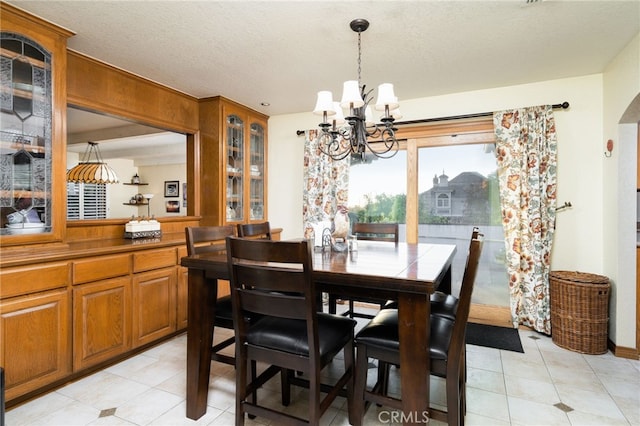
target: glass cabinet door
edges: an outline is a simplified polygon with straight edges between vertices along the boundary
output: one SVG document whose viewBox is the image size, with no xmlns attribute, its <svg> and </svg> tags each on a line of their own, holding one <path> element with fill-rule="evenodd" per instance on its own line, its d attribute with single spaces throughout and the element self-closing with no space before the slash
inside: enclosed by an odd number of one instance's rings
<svg viewBox="0 0 640 426">
<path fill-rule="evenodd" d="M 252 123 L 250 127 L 250 220 L 265 220 L 264 195 L 264 188 L 265 158 L 264 160 L 265 146 L 264 129 L 262 125 L 258 123 Z"/>
<path fill-rule="evenodd" d="M 228 115 L 226 123 L 226 133 L 227 137 L 226 144 L 227 157 L 226 172 L 226 220 L 230 222 L 237 221 L 242 221 L 244 218 L 244 155 L 245 146 L 244 141 L 244 123 L 237 115 Z"/>
<path fill-rule="evenodd" d="M 51 213 L 52 122 L 51 69 L 51 54 L 34 42 L 17 34 L 2 31 L 0 41 L 1 48 L 0 65 L 0 210 L 1 234 L 31 234 L 51 231 Z"/>
</svg>

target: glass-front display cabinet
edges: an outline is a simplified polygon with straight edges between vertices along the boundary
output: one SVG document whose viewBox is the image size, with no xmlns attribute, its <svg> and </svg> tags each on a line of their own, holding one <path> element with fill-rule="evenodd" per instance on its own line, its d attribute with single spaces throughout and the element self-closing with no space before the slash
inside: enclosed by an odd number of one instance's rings
<svg viewBox="0 0 640 426">
<path fill-rule="evenodd" d="M 265 180 L 266 134 L 265 123 L 248 115 L 231 113 L 225 116 L 225 149 L 226 153 L 225 178 L 226 182 L 225 203 L 225 218 L 227 223 L 235 223 L 258 222 L 266 220 L 266 210 L 265 199 L 266 185 Z"/>
<path fill-rule="evenodd" d="M 51 130 L 52 124 L 51 69 L 51 54 L 32 40 L 18 34 L 1 32 L 0 78 L 2 89 L 0 93 L 0 120 L 2 124 L 0 132 L 0 169 L 1 177 L 0 206 L 2 226 L 2 234 L 26 234 L 47 232 L 51 230 L 51 184 L 52 146 Z"/>
<path fill-rule="evenodd" d="M 64 236 L 63 225 L 65 208 L 63 203 L 64 187 L 61 183 L 64 178 L 64 131 L 66 115 L 60 108 L 66 101 L 66 40 L 72 33 L 51 23 L 34 18 L 27 19 L 22 11 L 2 3 L 2 30 L 0 34 L 0 234 L 2 246 L 59 240 Z"/>
<path fill-rule="evenodd" d="M 267 221 L 268 217 L 267 199 L 267 188 L 268 116 L 225 98 L 217 96 L 200 100 L 200 142 L 199 151 L 202 185 L 200 192 L 202 224 L 209 225 L 223 225 Z"/>
</svg>

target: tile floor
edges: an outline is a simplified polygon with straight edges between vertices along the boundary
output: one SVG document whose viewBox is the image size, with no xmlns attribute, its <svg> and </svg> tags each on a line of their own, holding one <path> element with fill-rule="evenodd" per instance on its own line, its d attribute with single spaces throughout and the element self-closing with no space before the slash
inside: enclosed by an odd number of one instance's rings
<svg viewBox="0 0 640 426">
<path fill-rule="evenodd" d="M 525 354 L 468 345 L 467 425 L 640 425 L 640 362 L 615 357 L 610 353 L 602 355 L 584 355 L 559 348 L 550 338 L 531 331 L 519 330 Z M 234 425 L 234 369 L 230 366 L 213 362 L 207 413 L 196 422 L 185 417 L 185 381 L 186 335 L 183 334 L 133 357 L 8 411 L 5 418 L 7 426 L 42 425 Z M 348 425 L 345 400 L 339 397 L 322 418 L 322 425 Z M 365 416 L 365 425 L 394 425 L 389 410 L 373 405 Z M 259 392 L 259 399 L 279 408 L 279 380 L 275 378 Z M 305 415 L 306 390 L 299 389 L 292 393 L 292 404 L 286 410 L 299 415 Z M 441 379 L 432 379 L 432 403 L 444 405 L 444 387 Z M 338 373 L 342 363 L 339 359 L 322 372 L 329 377 Z M 398 384 L 392 367 L 391 391 L 398 391 Z M 270 424 L 258 418 L 254 421 L 246 421 L 247 426 Z M 227 330 L 216 330 L 216 341 L 231 333 Z"/>
</svg>

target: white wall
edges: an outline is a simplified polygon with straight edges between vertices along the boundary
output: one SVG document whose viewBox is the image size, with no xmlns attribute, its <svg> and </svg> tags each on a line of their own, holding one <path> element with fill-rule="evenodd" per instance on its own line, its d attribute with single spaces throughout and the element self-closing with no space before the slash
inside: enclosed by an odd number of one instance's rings
<svg viewBox="0 0 640 426">
<path fill-rule="evenodd" d="M 630 348 L 636 347 L 636 242 L 636 233 L 637 207 L 636 198 L 637 142 L 638 124 L 640 116 L 640 33 L 629 44 L 608 66 L 604 73 L 604 113 L 603 117 L 604 135 L 601 142 L 603 152 L 607 139 L 614 141 L 614 149 L 611 158 L 602 157 L 604 196 L 603 209 L 604 255 L 604 275 L 610 277 L 612 284 L 609 327 L 610 335 L 617 345 Z"/>
<path fill-rule="evenodd" d="M 154 194 L 150 206 L 150 213 L 158 217 L 186 216 L 187 210 L 183 203 L 183 185 L 186 181 L 186 164 L 175 164 L 173 165 L 167 165 L 139 167 L 139 174 L 142 181 L 149 182 L 148 186 L 141 187 L 141 192 Z M 179 198 L 164 198 L 164 181 L 179 181 Z M 180 202 L 180 213 L 167 213 L 165 203 L 170 200 Z M 145 205 L 145 211 L 140 213 L 147 214 Z"/>
<path fill-rule="evenodd" d="M 568 110 L 557 110 L 555 114 L 558 138 L 558 203 L 571 202 L 573 207 L 558 213 L 556 234 L 552 256 L 552 269 L 557 270 L 573 270 L 606 275 L 609 270 L 604 266 L 605 248 L 609 246 L 610 235 L 605 236 L 604 198 L 605 188 L 603 154 L 603 74 L 585 76 L 419 99 L 400 100 L 404 120 L 409 120 L 465 114 L 568 101 L 571 105 Z M 302 233 L 302 163 L 304 136 L 296 137 L 296 130 L 316 127 L 320 120 L 310 112 L 270 117 L 269 125 L 269 219 L 274 227 L 283 227 L 282 238 L 300 237 Z M 618 345 L 635 348 L 635 343 L 626 335 L 618 337 L 615 333 L 610 336 Z M 635 324 L 635 307 L 631 311 L 620 312 L 618 321 Z M 618 298 L 623 298 L 628 289 L 624 288 Z M 311 111 L 313 98 L 309 102 Z M 607 222 L 613 218 L 606 216 Z"/>
</svg>

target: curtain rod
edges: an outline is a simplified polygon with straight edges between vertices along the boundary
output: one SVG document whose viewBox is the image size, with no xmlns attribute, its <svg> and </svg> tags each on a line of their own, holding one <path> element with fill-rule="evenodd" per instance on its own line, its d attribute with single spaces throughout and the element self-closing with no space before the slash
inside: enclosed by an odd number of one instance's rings
<svg viewBox="0 0 640 426">
<path fill-rule="evenodd" d="M 473 118 L 493 116 L 493 112 L 485 112 L 481 113 L 462 115 L 434 118 L 415 120 L 399 122 L 393 123 L 400 126 L 406 125 L 426 123 L 439 121 L 443 121 L 464 119 Z M 564 102 L 552 105 L 552 109 L 566 109 L 570 106 L 569 102 Z M 297 130 L 296 133 L 298 137 L 305 134 L 305 130 Z"/>
</svg>

